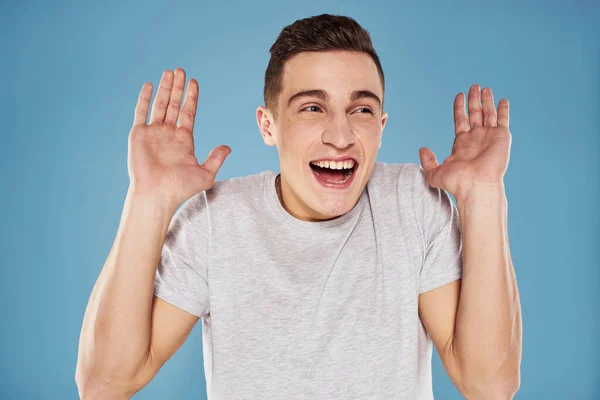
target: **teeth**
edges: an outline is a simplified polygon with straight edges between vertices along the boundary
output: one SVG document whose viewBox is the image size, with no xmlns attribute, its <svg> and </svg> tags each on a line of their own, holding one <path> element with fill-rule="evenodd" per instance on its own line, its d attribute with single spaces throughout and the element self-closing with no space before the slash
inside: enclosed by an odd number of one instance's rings
<svg viewBox="0 0 600 400">
<path fill-rule="evenodd" d="M 349 169 L 353 168 L 355 164 L 353 160 L 349 160 L 342 162 L 330 161 L 326 160 L 328 161 L 312 161 L 311 164 L 324 168 L 337 169 L 337 170 L 342 169 Z"/>
</svg>

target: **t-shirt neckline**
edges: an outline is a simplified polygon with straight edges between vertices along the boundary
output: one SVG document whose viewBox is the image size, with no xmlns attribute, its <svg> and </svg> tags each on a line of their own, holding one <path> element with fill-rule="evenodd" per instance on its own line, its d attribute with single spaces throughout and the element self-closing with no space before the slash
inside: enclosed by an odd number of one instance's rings
<svg viewBox="0 0 600 400">
<path fill-rule="evenodd" d="M 364 188 L 359 199 L 352 209 L 346 213 L 336 218 L 324 221 L 304 221 L 297 218 L 290 214 L 283 206 L 280 202 L 275 187 L 275 181 L 279 173 L 272 171 L 266 171 L 264 184 L 268 201 L 273 211 L 278 217 L 283 219 L 286 223 L 291 224 L 297 227 L 307 229 L 325 229 L 341 225 L 355 217 L 363 208 L 365 200 L 367 187 Z"/>
</svg>

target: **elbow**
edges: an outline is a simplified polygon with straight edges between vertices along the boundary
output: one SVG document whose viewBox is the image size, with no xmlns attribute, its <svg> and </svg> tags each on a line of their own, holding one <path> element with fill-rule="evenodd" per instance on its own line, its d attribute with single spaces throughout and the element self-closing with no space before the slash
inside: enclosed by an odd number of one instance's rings
<svg viewBox="0 0 600 400">
<path fill-rule="evenodd" d="M 520 387 L 521 378 L 520 367 L 521 358 L 519 352 L 507 352 L 507 356 L 500 360 L 495 362 L 484 363 L 480 361 L 477 365 L 472 365 L 468 370 L 462 369 L 460 392 L 469 400 L 508 400 L 513 399 Z"/>
<path fill-rule="evenodd" d="M 469 400 L 512 400 L 520 388 L 520 373 L 517 372 L 513 377 L 500 380 L 496 379 L 492 380 L 480 379 L 476 381 L 465 382 L 460 390 L 464 397 Z"/>
<path fill-rule="evenodd" d="M 86 369 L 78 365 L 76 369 L 75 377 L 75 381 L 78 391 L 79 398 L 83 400 L 109 399 L 122 400 L 128 400 L 137 392 L 141 389 L 134 385 L 131 380 L 117 379 L 108 379 L 103 375 L 97 372 L 92 368 Z"/>
</svg>

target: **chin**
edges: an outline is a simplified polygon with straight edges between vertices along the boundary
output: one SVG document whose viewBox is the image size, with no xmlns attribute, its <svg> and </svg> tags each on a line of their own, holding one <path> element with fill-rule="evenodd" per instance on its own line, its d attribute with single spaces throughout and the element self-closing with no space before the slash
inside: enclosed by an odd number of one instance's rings
<svg viewBox="0 0 600 400">
<path fill-rule="evenodd" d="M 353 207 L 355 202 L 343 201 L 337 201 L 335 202 L 327 202 L 315 204 L 315 207 L 312 208 L 321 215 L 325 216 L 331 219 L 345 214 L 350 211 Z"/>
</svg>

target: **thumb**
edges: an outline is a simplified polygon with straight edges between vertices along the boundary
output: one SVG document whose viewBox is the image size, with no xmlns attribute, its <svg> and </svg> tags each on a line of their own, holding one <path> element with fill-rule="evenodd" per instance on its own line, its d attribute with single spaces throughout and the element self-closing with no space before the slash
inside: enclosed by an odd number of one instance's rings
<svg viewBox="0 0 600 400">
<path fill-rule="evenodd" d="M 202 166 L 212 174 L 215 175 L 218 171 L 222 165 L 225 159 L 231 152 L 231 148 L 225 145 L 221 145 L 213 149 L 209 154 Z"/>
<path fill-rule="evenodd" d="M 422 147 L 419 149 L 419 153 L 422 166 L 425 171 L 427 176 L 427 180 L 430 185 L 434 187 L 438 187 L 438 183 L 436 177 L 437 168 L 439 165 L 436 157 L 432 150 L 431 150 L 426 147 Z"/>
<path fill-rule="evenodd" d="M 431 150 L 426 147 L 421 147 L 419 150 L 420 160 L 423 167 L 426 172 L 428 172 L 438 166 L 437 159 L 435 155 Z"/>
</svg>

